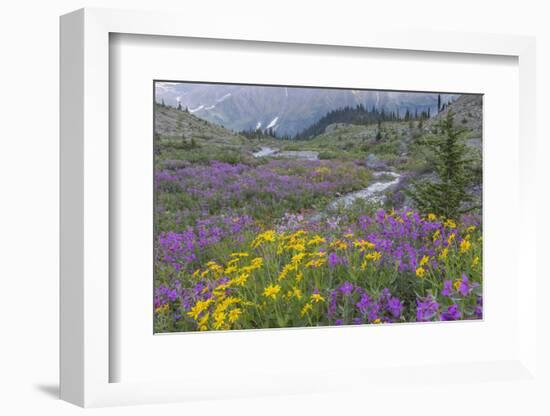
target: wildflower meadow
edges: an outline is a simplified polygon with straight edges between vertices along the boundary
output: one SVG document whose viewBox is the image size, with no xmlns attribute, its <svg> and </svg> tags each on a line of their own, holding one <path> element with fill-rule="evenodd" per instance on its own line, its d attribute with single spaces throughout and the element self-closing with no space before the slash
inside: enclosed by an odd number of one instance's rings
<svg viewBox="0 0 550 416">
<path fill-rule="evenodd" d="M 414 131 L 409 120 L 394 120 L 363 124 L 365 135 L 372 133 L 372 139 L 357 139 L 357 148 L 344 148 L 341 143 L 357 136 L 357 128 L 343 139 L 336 135 L 283 141 L 272 134 L 249 134 L 227 131 L 184 110 L 157 103 L 157 117 L 173 117 L 176 130 L 157 133 L 155 140 L 155 266 L 153 310 L 155 332 L 171 332 L 378 324 L 482 319 L 483 315 L 482 236 L 481 209 L 455 205 L 455 211 L 440 211 L 418 200 L 426 197 L 420 192 L 413 194 L 416 182 L 407 178 L 425 178 L 423 193 L 429 180 L 437 182 L 438 197 L 445 198 L 446 184 L 457 187 L 467 181 L 443 182 L 444 166 L 428 171 L 437 156 L 437 149 L 430 154 L 429 140 L 446 132 L 423 127 L 431 120 L 425 115 L 414 120 Z M 271 149 L 276 146 L 280 152 L 260 157 L 254 155 L 263 147 Z M 399 157 L 393 142 L 407 143 L 406 156 Z M 469 191 L 465 184 L 460 194 L 465 201 Z M 375 154 L 377 164 L 367 163 L 370 154 Z M 185 134 L 180 138 L 176 123 Z"/>
</svg>

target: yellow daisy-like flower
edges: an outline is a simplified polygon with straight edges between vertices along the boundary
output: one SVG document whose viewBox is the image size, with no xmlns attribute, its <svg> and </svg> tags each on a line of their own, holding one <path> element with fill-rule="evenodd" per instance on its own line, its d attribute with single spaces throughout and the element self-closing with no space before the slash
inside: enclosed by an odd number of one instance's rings
<svg viewBox="0 0 550 416">
<path fill-rule="evenodd" d="M 308 312 L 312 310 L 312 304 L 310 303 L 306 303 L 302 309 L 301 312 L 301 316 L 303 316 L 308 313 Z"/>
<path fill-rule="evenodd" d="M 166 313 L 168 311 L 169 307 L 168 303 L 163 305 L 155 309 L 155 312 L 158 313 Z"/>
<path fill-rule="evenodd" d="M 228 319 L 230 323 L 232 323 L 236 322 L 242 313 L 242 310 L 239 308 L 234 308 L 229 312 Z"/>
<path fill-rule="evenodd" d="M 428 218 L 429 221 L 435 221 L 437 220 L 437 216 L 435 214 L 431 213 L 429 213 L 427 218 Z"/>
<path fill-rule="evenodd" d="M 382 322 L 380 318 L 375 319 L 372 323 L 375 324 L 380 324 Z"/>
<path fill-rule="evenodd" d="M 458 279 L 453 283 L 454 288 L 458 291 L 461 285 L 461 281 L 462 280 Z"/>
<path fill-rule="evenodd" d="M 281 288 L 279 285 L 274 285 L 272 284 L 265 288 L 263 294 L 265 297 L 269 297 L 273 299 L 275 299 L 279 292 L 280 292 Z"/>
<path fill-rule="evenodd" d="M 450 234 L 447 240 L 448 245 L 450 245 L 454 240 L 456 236 L 455 232 L 454 234 L 453 232 L 452 234 Z"/>
<path fill-rule="evenodd" d="M 213 328 L 218 330 L 223 328 L 225 321 L 226 317 L 226 313 L 225 312 L 221 312 L 214 315 L 214 319 Z"/>
<path fill-rule="evenodd" d="M 276 232 L 272 230 L 268 230 L 263 233 L 259 234 L 253 242 L 251 247 L 255 248 L 262 244 L 264 242 L 274 242 L 276 238 Z"/>
<path fill-rule="evenodd" d="M 460 252 L 463 253 L 469 250 L 471 246 L 471 244 L 469 240 L 467 239 L 463 239 L 460 244 Z"/>
<path fill-rule="evenodd" d="M 326 242 L 326 240 L 322 237 L 318 235 L 316 235 L 306 244 L 309 246 L 321 244 Z"/>
<path fill-rule="evenodd" d="M 225 271 L 226 274 L 230 274 L 236 272 L 238 270 L 237 267 L 233 266 L 230 266 L 226 268 Z"/>
<path fill-rule="evenodd" d="M 325 300 L 326 299 L 319 294 L 317 293 L 315 293 L 311 295 L 311 301 L 316 303 L 320 302 L 324 302 Z"/>
<path fill-rule="evenodd" d="M 423 266 L 427 264 L 429 260 L 429 256 L 425 255 L 425 257 L 424 255 L 420 261 L 420 266 Z"/>
<path fill-rule="evenodd" d="M 381 259 L 381 253 L 377 251 L 370 253 L 365 256 L 367 260 L 377 261 Z"/>
<path fill-rule="evenodd" d="M 456 228 L 456 223 L 451 219 L 447 219 L 444 224 L 444 226 L 448 227 L 449 228 Z"/>
<path fill-rule="evenodd" d="M 426 272 L 424 268 L 422 267 L 418 267 L 416 270 L 416 276 L 420 278 L 423 278 Z"/>
<path fill-rule="evenodd" d="M 198 320 L 199 315 L 208 308 L 211 303 L 212 303 L 212 299 L 209 299 L 205 301 L 197 301 L 196 303 L 187 314 L 187 315 L 196 320 Z"/>
<path fill-rule="evenodd" d="M 237 277 L 233 279 L 230 281 L 231 283 L 232 284 L 240 286 L 244 286 L 246 283 L 249 276 L 247 273 L 242 273 Z"/>
<path fill-rule="evenodd" d="M 205 328 L 200 330 L 206 330 L 210 314 L 208 313 L 207 313 L 198 321 L 199 327 L 199 328 L 203 328 L 203 327 Z"/>
</svg>

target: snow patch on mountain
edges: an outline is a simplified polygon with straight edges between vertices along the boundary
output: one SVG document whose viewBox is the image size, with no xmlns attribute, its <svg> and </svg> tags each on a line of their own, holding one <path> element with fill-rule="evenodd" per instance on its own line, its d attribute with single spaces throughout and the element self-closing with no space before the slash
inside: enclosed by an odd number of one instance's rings
<svg viewBox="0 0 550 416">
<path fill-rule="evenodd" d="M 258 121 L 256 126 L 255 129 L 256 130 L 260 129 L 262 124 L 262 123 Z"/>
<path fill-rule="evenodd" d="M 191 113 L 194 113 L 201 110 L 205 107 L 204 105 L 200 105 L 200 106 L 193 109 L 189 109 L 190 114 Z"/>
<path fill-rule="evenodd" d="M 220 98 L 216 99 L 216 102 L 220 103 L 224 101 L 231 96 L 231 93 L 228 93 L 226 94 Z"/>
<path fill-rule="evenodd" d="M 277 117 L 276 117 L 267 125 L 266 129 L 268 129 L 273 127 L 277 124 L 279 117 L 278 115 Z"/>
</svg>

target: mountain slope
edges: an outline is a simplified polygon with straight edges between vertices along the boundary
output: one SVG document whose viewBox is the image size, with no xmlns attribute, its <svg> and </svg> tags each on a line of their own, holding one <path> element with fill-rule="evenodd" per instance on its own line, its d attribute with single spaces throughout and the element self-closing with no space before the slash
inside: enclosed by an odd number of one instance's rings
<svg viewBox="0 0 550 416">
<path fill-rule="evenodd" d="M 190 140 L 192 139 L 198 143 L 204 142 L 208 142 L 212 144 L 220 144 L 233 146 L 237 146 L 247 142 L 247 139 L 224 128 L 201 119 L 185 111 L 180 111 L 175 108 L 166 106 L 155 105 L 155 133 L 161 136 Z"/>
<path fill-rule="evenodd" d="M 192 114 L 235 131 L 271 128 L 279 135 L 287 135 L 292 136 L 308 127 L 332 110 L 348 106 L 353 107 L 361 104 L 367 108 L 384 109 L 388 112 L 395 111 L 404 114 L 407 109 L 412 112 L 430 110 L 432 114 L 436 112 L 438 93 L 420 93 L 385 91 L 294 87 L 215 84 L 182 83 L 170 82 L 157 82 L 155 92 L 157 102 L 162 102 L 174 106 L 180 104 Z M 457 96 L 442 94 L 442 101 L 447 102 Z"/>
<path fill-rule="evenodd" d="M 465 94 L 449 104 L 439 113 L 425 123 L 426 128 L 430 129 L 447 116 L 448 112 L 452 110 L 454 114 L 454 121 L 456 125 L 471 130 L 470 136 L 470 140 L 482 140 L 483 115 L 482 104 L 482 95 L 475 94 Z"/>
</svg>

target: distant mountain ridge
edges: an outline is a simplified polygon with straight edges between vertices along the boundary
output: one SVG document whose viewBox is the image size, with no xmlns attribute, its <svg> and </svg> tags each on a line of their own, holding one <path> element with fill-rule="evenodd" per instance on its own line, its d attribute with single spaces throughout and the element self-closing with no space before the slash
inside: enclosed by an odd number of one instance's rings
<svg viewBox="0 0 550 416">
<path fill-rule="evenodd" d="M 234 131 L 257 129 L 271 129 L 278 135 L 293 136 L 312 125 L 332 110 L 360 105 L 403 114 L 408 110 L 412 112 L 431 111 L 433 115 L 437 112 L 438 94 L 405 92 L 298 87 L 187 83 L 169 82 L 156 82 L 155 98 L 158 103 L 164 102 L 168 105 L 176 107 L 180 105 L 195 116 L 223 126 Z M 447 102 L 459 96 L 455 94 L 442 94 L 442 103 Z"/>
</svg>

